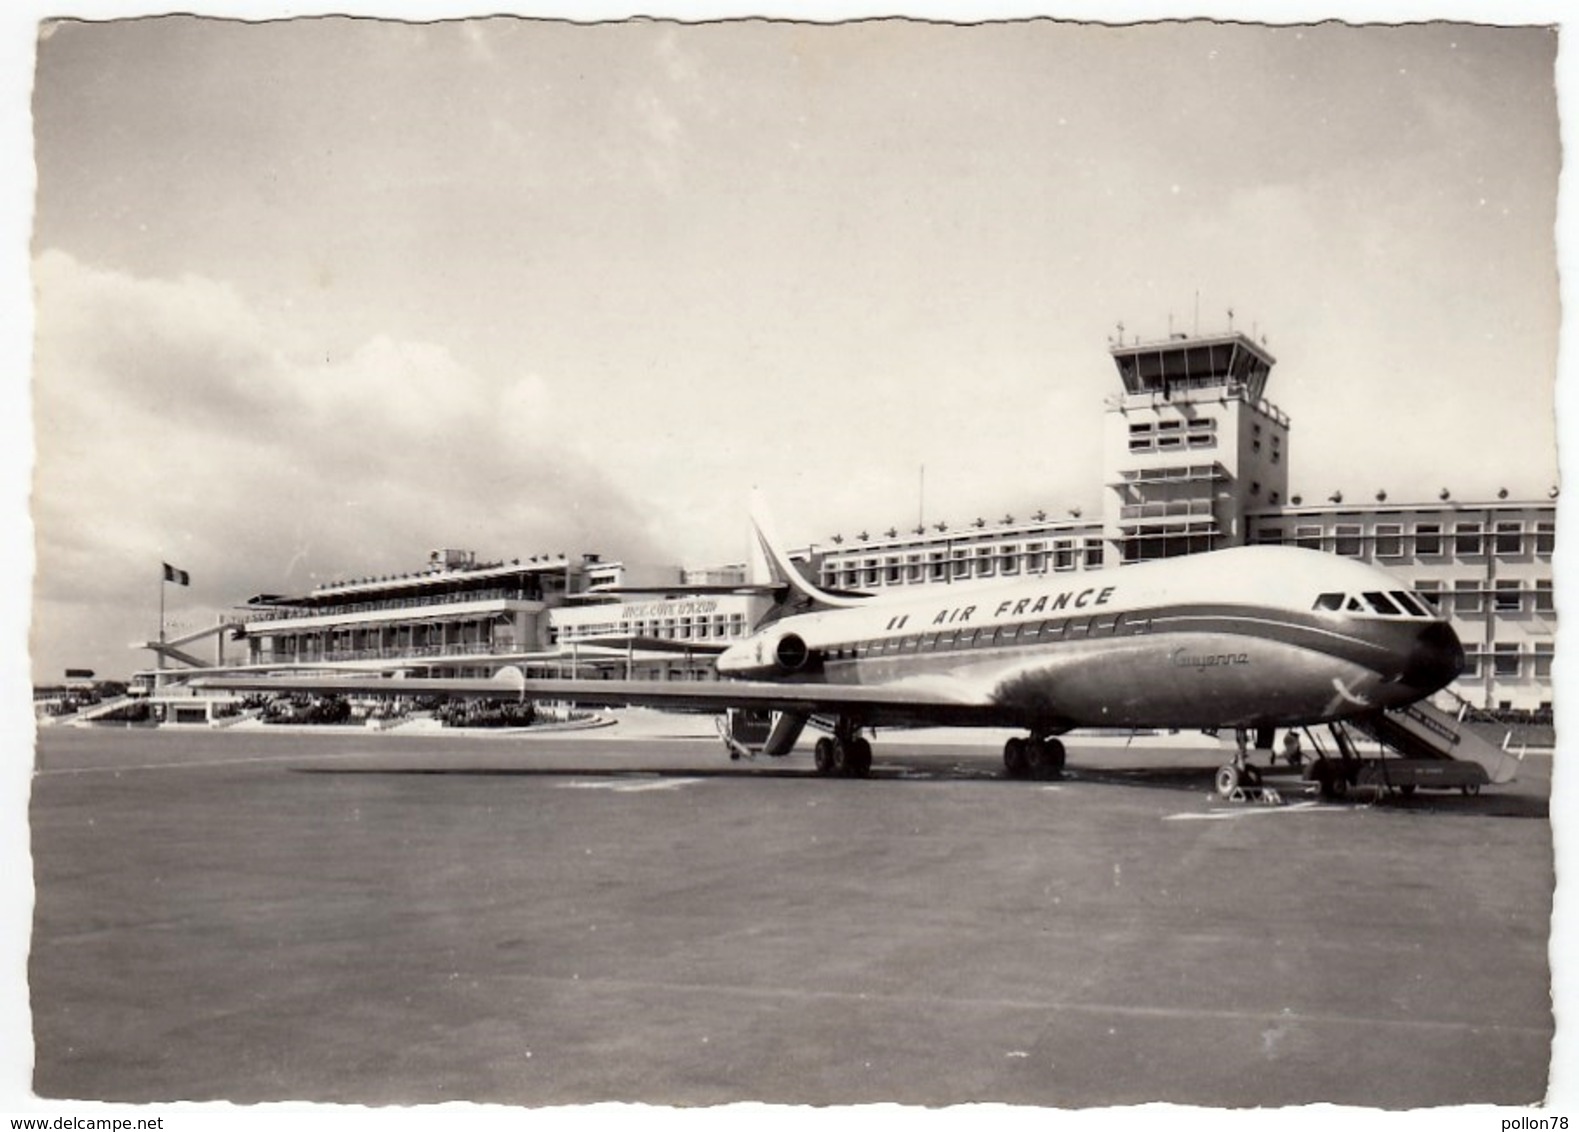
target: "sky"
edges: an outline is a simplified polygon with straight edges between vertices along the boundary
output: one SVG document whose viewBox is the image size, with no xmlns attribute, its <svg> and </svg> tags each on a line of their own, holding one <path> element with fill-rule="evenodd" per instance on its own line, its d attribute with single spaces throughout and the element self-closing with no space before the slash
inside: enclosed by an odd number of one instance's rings
<svg viewBox="0 0 1579 1132">
<path fill-rule="evenodd" d="M 486 559 L 592 551 L 634 562 L 712 564 L 745 559 L 749 489 L 764 490 L 786 539 L 801 544 L 912 521 L 1100 508 L 1102 399 L 1117 388 L 1108 337 L 1198 328 L 1254 330 L 1278 359 L 1268 397 L 1292 416 L 1291 493 L 1430 499 L 1444 485 L 1461 498 L 1544 495 L 1557 480 L 1553 404 L 1557 337 L 1555 32 L 1541 27 L 1013 23 L 966 27 L 902 20 L 844 24 L 639 22 L 303 20 L 259 24 L 186 17 L 47 25 L 39 39 L 32 101 L 37 187 L 29 253 L 34 302 L 33 679 L 58 679 L 66 666 L 125 676 L 149 657 L 127 646 L 157 633 L 162 561 L 189 571 L 193 584 L 166 590 L 168 629 L 200 628 L 250 595 L 420 567 L 432 547 L 467 547 Z"/>
</svg>

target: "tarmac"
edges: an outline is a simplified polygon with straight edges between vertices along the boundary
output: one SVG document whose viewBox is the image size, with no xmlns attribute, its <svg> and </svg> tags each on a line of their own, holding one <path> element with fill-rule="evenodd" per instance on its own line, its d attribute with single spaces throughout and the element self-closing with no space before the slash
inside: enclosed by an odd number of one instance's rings
<svg viewBox="0 0 1579 1132">
<path fill-rule="evenodd" d="M 596 731 L 482 736 L 349 730 L 50 728 L 39 733 L 30 815 L 36 901 L 29 971 L 37 1096 L 134 1103 L 308 1101 L 379 1106 L 466 1100 L 522 1107 L 629 1101 L 665 1106 L 1003 1103 L 1068 1110 L 1159 1101 L 1210 1107 L 1536 1105 L 1546 1094 L 1554 1031 L 1547 950 L 1554 884 L 1549 755 L 1526 758 L 1518 783 L 1479 794 L 1317 803 L 1282 778 L 1283 806 L 1225 802 L 1211 790 L 1225 747 L 1198 736 L 1068 738 L 1070 774 L 1056 782 L 1006 780 L 994 738 L 881 733 L 871 779 L 819 778 L 806 755 L 730 762 L 706 719 L 633 712 Z"/>
</svg>

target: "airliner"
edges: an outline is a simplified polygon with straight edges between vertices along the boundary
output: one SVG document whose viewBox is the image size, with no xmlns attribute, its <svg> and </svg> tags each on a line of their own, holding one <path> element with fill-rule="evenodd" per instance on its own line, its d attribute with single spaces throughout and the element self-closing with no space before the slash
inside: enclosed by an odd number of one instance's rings
<svg viewBox="0 0 1579 1132">
<path fill-rule="evenodd" d="M 775 583 L 776 603 L 751 633 L 716 656 L 717 681 L 527 680 L 519 668 L 505 667 L 492 679 L 232 677 L 201 677 L 199 686 L 253 690 L 456 695 L 560 700 L 592 705 L 640 705 L 698 710 L 757 709 L 777 713 L 762 753 L 787 755 L 810 719 L 832 720 L 831 732 L 814 743 L 814 763 L 820 773 L 864 777 L 873 762 L 868 732 L 876 728 L 938 725 L 1024 729 L 1003 748 L 1006 772 L 1014 778 L 1060 771 L 1066 758 L 1060 736 L 1076 728 L 1253 729 L 1311 726 L 1405 705 L 1441 689 L 1463 671 L 1464 651 L 1448 620 L 1428 600 L 1375 566 L 1313 550 L 1271 545 L 1232 548 L 1093 571 L 866 595 L 830 592 L 806 579 L 766 532 L 759 514 L 753 529 Z"/>
</svg>

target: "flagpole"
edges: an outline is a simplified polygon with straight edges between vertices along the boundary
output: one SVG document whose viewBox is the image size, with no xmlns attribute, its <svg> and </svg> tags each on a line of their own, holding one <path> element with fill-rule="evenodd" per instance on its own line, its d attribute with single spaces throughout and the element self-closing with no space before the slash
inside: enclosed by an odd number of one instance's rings
<svg viewBox="0 0 1579 1132">
<path fill-rule="evenodd" d="M 161 562 L 159 593 L 159 619 L 158 642 L 161 647 L 165 644 L 165 593 L 166 575 L 165 564 Z M 165 655 L 162 647 L 156 650 L 156 673 L 164 670 Z M 154 683 L 156 693 L 160 689 L 161 681 L 157 674 Z"/>
</svg>

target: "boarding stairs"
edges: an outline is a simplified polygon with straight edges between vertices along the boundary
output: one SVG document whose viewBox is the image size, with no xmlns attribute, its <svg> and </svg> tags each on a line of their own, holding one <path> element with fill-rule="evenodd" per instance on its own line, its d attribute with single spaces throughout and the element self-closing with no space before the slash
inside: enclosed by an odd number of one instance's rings
<svg viewBox="0 0 1579 1132">
<path fill-rule="evenodd" d="M 1402 707 L 1353 721 L 1364 733 L 1410 760 L 1445 759 L 1475 763 L 1485 770 L 1488 783 L 1498 785 L 1513 782 L 1523 753 L 1510 750 L 1512 730 L 1506 730 L 1500 745 L 1489 741 L 1467 724 L 1473 706 L 1445 688 L 1434 697 Z"/>
<path fill-rule="evenodd" d="M 1498 746 L 1467 725 L 1473 706 L 1446 690 L 1431 699 L 1329 725 L 1338 749 L 1338 758 L 1321 757 L 1307 767 L 1305 776 L 1318 784 L 1324 797 L 1342 793 L 1347 786 L 1367 787 L 1409 794 L 1417 788 L 1457 789 L 1467 794 L 1477 793 L 1482 785 L 1504 785 L 1513 781 L 1524 752 L 1511 751 L 1511 728 Z M 1365 758 L 1359 754 L 1356 736 L 1365 736 L 1393 753 L 1393 757 Z"/>
</svg>

